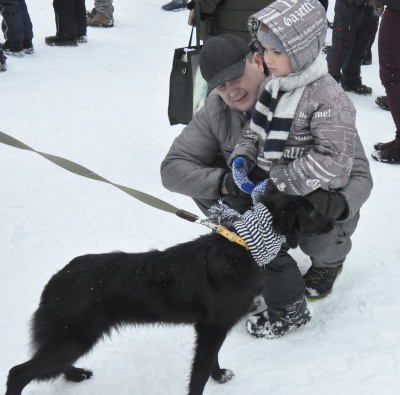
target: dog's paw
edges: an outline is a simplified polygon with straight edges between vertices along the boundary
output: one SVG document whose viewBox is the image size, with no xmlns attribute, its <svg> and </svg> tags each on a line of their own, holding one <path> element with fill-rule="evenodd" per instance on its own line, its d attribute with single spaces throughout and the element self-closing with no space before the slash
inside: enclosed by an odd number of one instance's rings
<svg viewBox="0 0 400 395">
<path fill-rule="evenodd" d="M 214 380 L 222 384 L 222 383 L 226 383 L 227 381 L 231 380 L 234 375 L 234 374 L 231 370 L 225 369 L 220 369 L 217 374 L 213 374 L 212 377 Z"/>
<path fill-rule="evenodd" d="M 74 382 L 81 382 L 85 380 L 89 379 L 93 376 L 93 372 L 89 370 L 84 370 L 86 369 L 72 367 L 72 368 L 64 372 L 64 377 L 65 375 L 66 380 Z"/>
</svg>

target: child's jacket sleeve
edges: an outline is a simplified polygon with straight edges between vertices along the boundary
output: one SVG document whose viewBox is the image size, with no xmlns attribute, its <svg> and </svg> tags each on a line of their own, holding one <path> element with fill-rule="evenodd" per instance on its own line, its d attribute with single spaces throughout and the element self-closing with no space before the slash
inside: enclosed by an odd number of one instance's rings
<svg viewBox="0 0 400 395">
<path fill-rule="evenodd" d="M 354 155 L 357 132 L 355 125 L 355 108 L 339 85 L 323 79 L 326 83 L 317 84 L 310 87 L 305 91 L 297 109 L 287 143 L 285 147 L 283 161 L 270 164 L 270 176 L 279 189 L 291 194 L 300 195 L 305 195 L 319 188 L 336 190 L 344 187 L 348 182 L 354 161 Z"/>
</svg>

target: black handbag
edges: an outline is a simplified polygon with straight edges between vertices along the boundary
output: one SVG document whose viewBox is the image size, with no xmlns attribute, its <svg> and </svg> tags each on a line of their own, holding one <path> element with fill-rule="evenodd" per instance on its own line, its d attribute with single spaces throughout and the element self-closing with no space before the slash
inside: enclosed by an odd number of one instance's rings
<svg viewBox="0 0 400 395">
<path fill-rule="evenodd" d="M 196 25 L 192 27 L 189 43 L 187 47 L 175 49 L 172 68 L 170 76 L 169 95 L 168 114 L 170 125 L 182 124 L 187 125 L 192 119 L 194 113 L 202 107 L 207 90 L 207 85 L 200 72 L 199 65 L 200 48 L 201 50 L 199 29 L 200 23 L 200 5 L 196 0 L 195 11 Z M 196 45 L 192 46 L 193 29 L 196 28 Z"/>
</svg>

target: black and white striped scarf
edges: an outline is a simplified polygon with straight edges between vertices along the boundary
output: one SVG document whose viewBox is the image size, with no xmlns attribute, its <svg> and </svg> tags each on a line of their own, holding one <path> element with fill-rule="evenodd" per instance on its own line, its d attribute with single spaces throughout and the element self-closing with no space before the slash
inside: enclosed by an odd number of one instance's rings
<svg viewBox="0 0 400 395">
<path fill-rule="evenodd" d="M 247 211 L 242 215 L 230 208 L 225 204 L 220 201 L 218 205 L 212 206 L 209 210 L 209 220 L 216 224 L 228 227 L 233 226 L 237 232 L 239 236 L 245 240 L 255 261 L 261 266 L 268 264 L 271 260 L 275 258 L 279 251 L 282 243 L 286 239 L 273 231 L 272 226 L 272 215 L 264 205 L 260 203 L 256 204 L 252 209 Z"/>
<path fill-rule="evenodd" d="M 293 74 L 292 73 L 285 77 L 276 77 L 272 76 L 271 80 L 267 83 L 252 113 L 252 117 L 250 125 L 251 130 L 258 134 L 265 142 L 264 149 L 264 159 L 268 160 L 279 159 L 282 157 L 284 149 L 289 133 L 297 107 L 306 86 L 311 83 L 324 76 L 327 72 L 327 66 L 325 57 L 319 55 L 313 63 L 306 69 L 299 73 Z"/>
<path fill-rule="evenodd" d="M 274 232 L 272 226 L 272 215 L 264 205 L 258 202 L 252 209 L 245 212 L 238 220 L 234 222 L 234 226 L 238 233 L 245 241 L 249 247 L 253 257 L 258 264 L 262 266 L 267 264 L 276 257 L 281 247 L 283 241 L 283 237 Z"/>
</svg>

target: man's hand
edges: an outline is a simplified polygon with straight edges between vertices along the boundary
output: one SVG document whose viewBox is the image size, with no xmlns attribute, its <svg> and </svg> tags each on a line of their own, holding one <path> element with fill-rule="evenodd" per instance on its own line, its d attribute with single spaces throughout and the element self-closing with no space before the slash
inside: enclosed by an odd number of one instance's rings
<svg viewBox="0 0 400 395">
<path fill-rule="evenodd" d="M 349 209 L 346 201 L 343 195 L 338 192 L 322 190 L 323 189 L 318 189 L 313 192 L 305 196 L 310 203 L 314 205 L 316 211 L 336 220 L 340 220 L 346 218 L 348 214 Z"/>
</svg>

